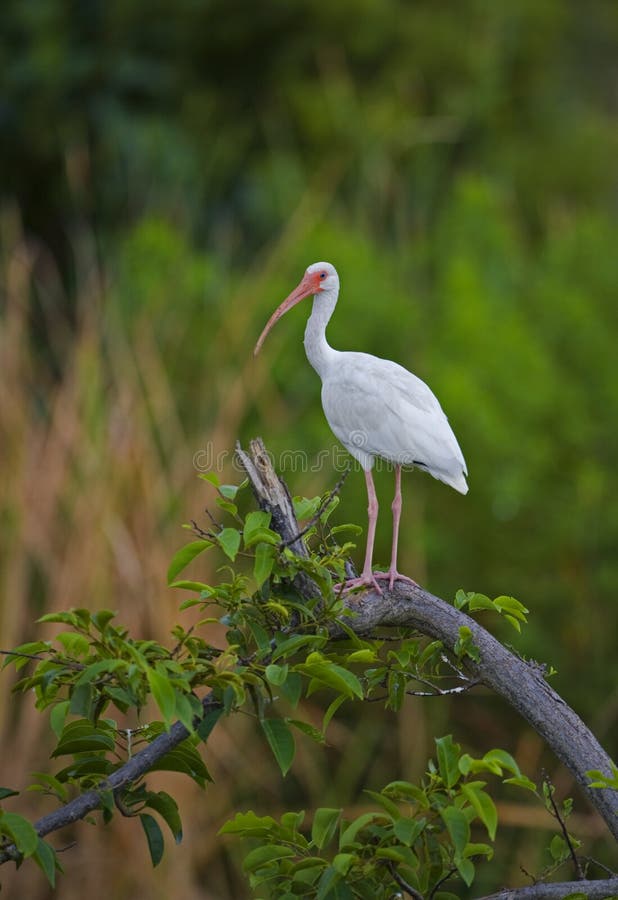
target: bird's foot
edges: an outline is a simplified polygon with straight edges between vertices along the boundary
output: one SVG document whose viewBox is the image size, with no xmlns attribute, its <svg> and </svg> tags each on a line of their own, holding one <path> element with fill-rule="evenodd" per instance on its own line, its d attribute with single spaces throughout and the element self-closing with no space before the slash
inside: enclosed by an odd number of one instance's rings
<svg viewBox="0 0 618 900">
<path fill-rule="evenodd" d="M 384 580 L 388 580 L 389 584 L 389 589 L 392 591 L 395 581 L 401 581 L 416 587 L 420 586 L 412 579 L 400 573 L 395 569 L 390 569 L 386 572 L 374 572 L 374 579 Z"/>
<path fill-rule="evenodd" d="M 350 579 L 334 586 L 335 592 L 340 592 L 344 594 L 361 589 L 369 589 L 374 591 L 380 595 L 383 593 L 373 573 L 365 574 L 358 577 Z"/>
</svg>

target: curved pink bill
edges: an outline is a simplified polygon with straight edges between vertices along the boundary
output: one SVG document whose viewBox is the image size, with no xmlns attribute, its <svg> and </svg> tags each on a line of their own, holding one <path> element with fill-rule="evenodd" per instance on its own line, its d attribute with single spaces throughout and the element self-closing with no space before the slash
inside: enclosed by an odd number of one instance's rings
<svg viewBox="0 0 618 900">
<path fill-rule="evenodd" d="M 299 284 L 280 305 L 271 316 L 258 339 L 254 349 L 254 357 L 258 354 L 267 335 L 277 321 L 290 309 L 306 297 L 317 292 L 318 287 L 315 283 L 315 279 L 310 276 L 305 275 Z"/>
</svg>

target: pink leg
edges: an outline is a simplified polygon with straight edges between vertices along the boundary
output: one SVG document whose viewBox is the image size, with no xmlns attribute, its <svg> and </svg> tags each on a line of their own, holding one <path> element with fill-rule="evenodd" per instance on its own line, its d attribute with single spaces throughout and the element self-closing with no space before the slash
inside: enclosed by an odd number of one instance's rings
<svg viewBox="0 0 618 900">
<path fill-rule="evenodd" d="M 368 521 L 367 538 L 365 560 L 363 570 L 361 576 L 350 580 L 345 583 L 345 591 L 360 587 L 370 587 L 382 595 L 382 592 L 372 572 L 372 564 L 373 550 L 378 512 L 378 503 L 371 471 L 366 469 L 365 474 L 368 498 Z"/>
<path fill-rule="evenodd" d="M 397 559 L 399 528 L 402 507 L 401 486 L 401 466 L 397 465 L 395 469 L 395 495 L 392 503 L 393 523 L 392 549 L 390 566 L 387 573 L 375 573 L 375 577 L 381 579 L 388 579 L 389 583 L 389 588 L 392 590 L 395 580 L 403 580 L 416 586 L 416 582 L 406 576 L 401 575 L 397 569 Z"/>
</svg>

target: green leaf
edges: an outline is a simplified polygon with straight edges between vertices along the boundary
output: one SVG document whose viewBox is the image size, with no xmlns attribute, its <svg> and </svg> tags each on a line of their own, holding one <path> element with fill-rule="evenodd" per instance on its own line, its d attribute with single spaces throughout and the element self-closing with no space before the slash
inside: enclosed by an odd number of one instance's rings
<svg viewBox="0 0 618 900">
<path fill-rule="evenodd" d="M 561 862 L 569 857 L 570 853 L 568 846 L 562 835 L 554 835 L 551 840 L 549 848 L 550 854 L 555 862 Z"/>
<path fill-rule="evenodd" d="M 494 852 L 493 847 L 484 843 L 468 843 L 464 852 L 464 857 L 469 858 L 477 856 L 485 856 L 488 860 L 492 859 Z"/>
<path fill-rule="evenodd" d="M 468 821 L 462 810 L 454 806 L 448 806 L 439 811 L 445 823 L 456 853 L 462 855 L 470 838 L 470 829 Z"/>
<path fill-rule="evenodd" d="M 341 881 L 342 877 L 341 873 L 331 865 L 323 872 L 318 885 L 318 890 L 316 894 L 316 900 L 344 900 L 338 896 L 337 892 L 337 884 Z"/>
<path fill-rule="evenodd" d="M 276 548 L 270 544 L 264 543 L 259 543 L 256 549 L 253 573 L 258 589 L 261 588 L 265 581 L 270 577 L 276 558 Z"/>
<path fill-rule="evenodd" d="M 493 602 L 495 607 L 502 613 L 507 613 L 513 618 L 525 623 L 527 622 L 527 615 L 529 611 L 524 605 L 514 598 L 509 596 L 498 596 Z"/>
<path fill-rule="evenodd" d="M 482 609 L 496 610 L 495 602 L 485 595 L 478 593 L 474 593 L 468 600 L 470 612 L 471 611 Z"/>
<path fill-rule="evenodd" d="M 312 825 L 311 836 L 312 843 L 320 850 L 324 849 L 330 842 L 334 836 L 342 813 L 342 809 L 326 808 L 318 808 L 315 812 Z"/>
<path fill-rule="evenodd" d="M 37 847 L 32 856 L 33 859 L 44 873 L 51 887 L 55 887 L 56 868 L 60 868 L 57 859 L 56 853 L 52 847 L 45 841 L 39 837 Z"/>
<path fill-rule="evenodd" d="M 20 792 L 9 788 L 4 787 L 0 787 L 0 801 L 12 796 L 17 796 Z"/>
<path fill-rule="evenodd" d="M 351 672 L 325 659 L 321 661 L 306 662 L 295 667 L 298 671 L 350 698 L 357 697 L 363 700 L 364 694 L 363 689 L 357 677 Z M 311 659 L 312 653 L 307 660 Z"/>
<path fill-rule="evenodd" d="M 209 710 L 203 717 L 197 727 L 196 731 L 202 741 L 206 742 L 210 734 L 223 713 L 223 707 L 217 707 Z"/>
<path fill-rule="evenodd" d="M 141 813 L 139 817 L 146 837 L 153 866 L 156 867 L 160 862 L 162 858 L 164 850 L 164 841 L 161 829 L 156 820 L 150 815 L 146 813 Z"/>
<path fill-rule="evenodd" d="M 146 805 L 154 810 L 162 817 L 169 827 L 176 843 L 181 843 L 183 835 L 182 826 L 177 803 L 171 796 L 164 791 L 156 793 L 150 791 L 147 796 Z"/>
<path fill-rule="evenodd" d="M 293 708 L 296 708 L 302 694 L 303 685 L 301 676 L 295 672 L 290 672 L 285 682 L 280 685 L 280 692 L 287 700 Z"/>
<path fill-rule="evenodd" d="M 2 669 L 9 665 L 13 664 L 17 672 L 18 671 L 32 661 L 29 656 L 36 655 L 42 655 L 46 658 L 49 654 L 50 648 L 50 642 L 38 641 L 34 642 L 28 642 L 20 645 L 6 655 L 2 663 Z M 22 656 L 19 654 L 27 654 Z"/>
<path fill-rule="evenodd" d="M 333 868 L 343 876 L 346 876 L 353 863 L 356 858 L 355 854 L 349 853 L 337 853 L 332 861 Z"/>
<path fill-rule="evenodd" d="M 279 544 L 281 540 L 280 536 L 269 528 L 271 517 L 271 513 L 261 510 L 248 513 L 243 526 L 243 536 L 245 548 L 248 548 L 259 542 L 264 542 L 268 544 Z"/>
<path fill-rule="evenodd" d="M 203 788 L 206 781 L 213 781 L 200 755 L 190 741 L 186 740 L 170 751 L 152 765 L 150 771 L 176 771 L 187 775 Z"/>
<path fill-rule="evenodd" d="M 375 650 L 368 648 L 364 648 L 352 652 L 347 657 L 347 663 L 365 663 L 370 664 L 374 663 L 378 660 L 378 656 Z"/>
<path fill-rule="evenodd" d="M 272 657 L 273 662 L 284 656 L 289 657 L 296 652 L 302 647 L 307 647 L 311 646 L 321 648 L 329 641 L 327 637 L 319 635 L 295 635 L 285 639 L 273 650 Z"/>
<path fill-rule="evenodd" d="M 390 816 L 387 817 L 384 812 L 368 812 L 361 815 L 344 828 L 340 836 L 339 845 L 339 849 L 350 846 L 356 845 L 356 838 L 360 831 L 370 824 L 382 821 L 386 818 L 391 821 Z"/>
<path fill-rule="evenodd" d="M 322 725 L 322 733 L 325 735 L 329 724 L 334 715 L 339 708 L 345 701 L 347 697 L 340 695 L 331 702 L 323 718 Z"/>
<path fill-rule="evenodd" d="M 240 485 L 236 485 L 224 484 L 219 485 L 219 493 L 229 500 L 234 500 L 238 492 L 246 483 L 246 481 Z"/>
<path fill-rule="evenodd" d="M 394 829 L 394 833 L 398 840 L 410 847 L 413 845 L 426 826 L 426 819 L 422 818 L 417 820 L 412 818 L 402 816 L 395 822 Z"/>
<path fill-rule="evenodd" d="M 277 824 L 273 818 L 269 816 L 259 817 L 252 811 L 248 811 L 244 813 L 237 813 L 234 819 L 228 821 L 219 829 L 218 834 L 237 834 L 249 837 L 255 837 L 264 838 L 270 835 Z"/>
<path fill-rule="evenodd" d="M 295 745 L 294 738 L 287 724 L 281 719 L 262 719 L 261 725 L 273 753 L 283 775 L 285 776 L 289 770 L 293 761 L 295 752 Z"/>
<path fill-rule="evenodd" d="M 294 855 L 294 851 L 289 847 L 282 845 L 272 845 L 258 847 L 248 853 L 243 862 L 243 869 L 246 871 L 255 871 L 260 868 L 275 860 L 286 858 Z"/>
<path fill-rule="evenodd" d="M 511 784 L 525 789 L 536 793 L 536 787 L 535 783 L 526 776 L 521 775 L 503 780 L 505 784 Z"/>
<path fill-rule="evenodd" d="M 194 592 L 210 594 L 214 591 L 211 586 L 201 582 L 189 580 L 177 580 L 168 585 L 171 588 L 182 589 Z"/>
<path fill-rule="evenodd" d="M 468 602 L 468 595 L 463 589 L 459 589 L 456 593 L 454 604 L 457 609 L 461 610 Z"/>
<path fill-rule="evenodd" d="M 204 473 L 201 473 L 197 476 L 201 479 L 211 484 L 217 488 L 221 487 L 220 486 L 220 480 L 218 476 L 215 472 L 208 472 Z"/>
<path fill-rule="evenodd" d="M 91 684 L 76 684 L 71 693 L 71 697 L 69 711 L 72 715 L 78 715 L 84 717 L 89 717 L 93 700 L 93 689 Z"/>
<path fill-rule="evenodd" d="M 41 772 L 31 772 L 32 777 L 37 779 L 37 782 L 29 785 L 28 790 L 55 794 L 61 802 L 66 803 L 69 798 L 66 786 L 57 778 L 49 773 Z"/>
<path fill-rule="evenodd" d="M 312 518 L 319 508 L 321 501 L 321 497 L 307 498 L 297 496 L 293 498 L 293 507 L 296 518 L 300 521 Z"/>
<path fill-rule="evenodd" d="M 217 534 L 217 540 L 221 548 L 231 561 L 234 561 L 239 550 L 241 537 L 240 533 L 236 528 L 227 527 Z"/>
<path fill-rule="evenodd" d="M 497 748 L 489 751 L 484 755 L 483 760 L 485 762 L 497 763 L 499 767 L 507 770 L 516 776 L 520 776 L 521 774 L 520 768 L 514 758 L 507 751 Z"/>
<path fill-rule="evenodd" d="M 472 861 L 466 858 L 455 858 L 455 864 L 458 871 L 468 888 L 472 883 L 475 876 L 475 867 Z"/>
<path fill-rule="evenodd" d="M 447 735 L 443 737 L 435 739 L 437 748 L 438 766 L 440 775 L 446 787 L 450 789 L 458 782 L 461 776 L 458 765 L 459 757 L 461 749 L 459 745 L 454 743 L 451 735 Z"/>
<path fill-rule="evenodd" d="M 84 635 L 73 632 L 63 632 L 56 635 L 56 639 L 63 647 L 67 656 L 76 659 L 84 656 L 90 651 L 90 643 Z"/>
<path fill-rule="evenodd" d="M 310 724 L 300 720 L 287 718 L 285 720 L 288 724 L 293 726 L 308 736 L 317 743 L 324 744 L 325 742 L 325 737 L 321 731 Z"/>
<path fill-rule="evenodd" d="M 82 719 L 65 725 L 58 743 L 51 756 L 56 757 L 63 755 L 80 753 L 87 751 L 114 750 L 115 740 L 109 729 L 105 729 L 102 725 L 98 727 L 93 725 L 89 720 Z"/>
<path fill-rule="evenodd" d="M 194 559 L 200 554 L 214 545 L 213 541 L 200 539 L 192 542 L 186 545 L 176 552 L 169 566 L 167 576 L 168 586 L 173 583 L 177 575 Z"/>
<path fill-rule="evenodd" d="M 107 658 L 101 659 L 89 665 L 84 669 L 75 683 L 76 688 L 82 685 L 90 685 L 104 674 L 110 674 L 122 667 L 127 667 L 127 661 L 116 658 Z"/>
<path fill-rule="evenodd" d="M 116 617 L 117 613 L 118 612 L 107 609 L 101 609 L 91 614 L 91 620 L 98 631 L 102 634 L 107 631 L 107 627 L 112 620 Z"/>
<path fill-rule="evenodd" d="M 486 827 L 489 836 L 492 842 L 495 838 L 498 820 L 497 810 L 492 799 L 479 785 L 484 784 L 481 782 L 472 782 L 461 785 L 461 793 L 467 799 L 474 809 L 477 815 Z"/>
<path fill-rule="evenodd" d="M 0 816 L 0 832 L 8 836 L 15 844 L 18 850 L 24 857 L 28 857 L 34 854 L 38 846 L 39 836 L 31 823 L 22 816 L 11 812 L 3 812 Z"/>
<path fill-rule="evenodd" d="M 169 677 L 154 668 L 149 667 L 146 671 L 147 678 L 151 692 L 167 726 L 169 726 L 176 712 L 176 693 L 170 681 Z"/>
<path fill-rule="evenodd" d="M 216 500 L 217 505 L 232 516 L 237 516 L 238 512 L 238 508 L 237 505 L 224 497 L 218 496 Z"/>
<path fill-rule="evenodd" d="M 467 626 L 460 626 L 458 630 L 459 636 L 453 648 L 458 657 L 468 656 L 478 663 L 480 660 L 480 653 L 479 648 L 473 643 L 473 634 L 471 628 Z"/>
<path fill-rule="evenodd" d="M 375 792 L 371 790 L 365 789 L 364 793 L 365 793 L 372 797 L 380 806 L 387 811 L 394 821 L 398 820 L 401 816 L 401 812 L 398 806 L 382 792 Z"/>
<path fill-rule="evenodd" d="M 288 672 L 289 668 L 287 664 L 282 666 L 275 664 L 269 664 L 265 670 L 266 678 L 273 684 L 278 686 L 284 683 L 288 676 Z"/>
</svg>

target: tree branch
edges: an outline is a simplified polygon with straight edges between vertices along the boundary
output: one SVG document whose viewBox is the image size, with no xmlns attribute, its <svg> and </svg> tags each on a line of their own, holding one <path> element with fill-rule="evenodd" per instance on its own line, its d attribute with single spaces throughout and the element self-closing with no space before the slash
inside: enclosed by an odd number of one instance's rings
<svg viewBox="0 0 618 900">
<path fill-rule="evenodd" d="M 618 840 L 618 792 L 611 789 L 590 789 L 587 771 L 595 769 L 611 776 L 611 760 L 587 726 L 547 682 L 537 664 L 524 661 L 506 648 L 471 617 L 416 585 L 396 581 L 392 592 L 385 584 L 382 595 L 369 591 L 351 596 L 349 603 L 356 615 L 345 620 L 348 627 L 361 634 L 373 633 L 384 626 L 409 627 L 443 643 L 449 650 L 453 650 L 462 625 L 470 629 L 473 641 L 479 652 L 479 663 L 467 659 L 467 669 L 471 677 L 483 683 L 501 696 L 542 736 L 558 758 L 572 773 L 591 803 L 603 818 L 614 837 Z M 288 489 L 277 475 L 262 441 L 258 439 L 250 443 L 250 456 L 237 445 L 237 452 L 250 480 L 260 506 L 272 512 L 273 527 L 286 539 L 299 533 Z M 307 579 L 298 583 L 298 590 L 308 597 L 315 596 L 315 585 Z M 306 557 L 307 548 L 300 541 L 292 548 Z M 310 584 L 311 593 L 304 593 L 306 581 Z"/>
<path fill-rule="evenodd" d="M 169 731 L 161 734 L 102 782 L 96 790 L 92 790 L 80 795 L 60 808 L 44 816 L 34 823 L 34 828 L 41 837 L 74 823 L 102 806 L 102 793 L 109 790 L 116 791 L 135 782 L 150 770 L 152 766 L 189 736 L 189 732 L 181 722 L 175 722 Z M 0 852 L 0 864 L 20 857 L 14 845 L 9 845 Z M 218 708 L 221 704 L 208 695 L 202 700 L 204 714 Z"/>
<path fill-rule="evenodd" d="M 559 824 L 573 863 L 576 877 L 579 880 L 584 880 L 585 876 L 580 860 L 578 858 L 564 819 L 559 810 L 554 797 L 554 787 L 547 772 L 543 772 L 543 781 L 546 787 L 547 795 L 555 817 Z"/>
<path fill-rule="evenodd" d="M 562 900 L 572 894 L 585 895 L 588 900 L 607 900 L 618 896 L 618 877 L 600 880 L 580 880 L 573 882 L 539 883 L 529 886 L 513 889 L 506 889 L 478 899 L 480 900 Z"/>
<path fill-rule="evenodd" d="M 382 596 L 369 592 L 351 597 L 350 606 L 356 614 L 345 623 L 361 635 L 386 626 L 409 627 L 440 641 L 452 651 L 462 626 L 470 628 L 480 661 L 469 660 L 466 669 L 470 678 L 487 685 L 507 700 L 547 742 L 557 756 L 571 771 L 614 835 L 618 840 L 618 792 L 611 789 L 589 789 L 586 771 L 596 769 L 611 775 L 610 759 L 591 732 L 567 704 L 545 681 L 539 665 L 525 662 L 505 648 L 473 619 L 420 587 L 397 582 L 392 592 L 385 585 Z M 154 764 L 190 735 L 183 723 L 177 722 L 137 753 L 94 790 L 88 791 L 33 824 L 41 838 L 77 821 L 102 806 L 102 792 L 115 791 L 135 782 L 150 770 Z M 272 526 L 298 555 L 308 557 L 308 551 L 301 539 L 288 488 L 276 474 L 261 440 L 251 441 L 250 456 L 238 446 L 237 450 L 260 506 L 272 513 Z M 586 880 L 561 884 L 541 884 L 492 894 L 482 900 L 557 900 L 573 892 L 574 886 L 592 900 L 618 896 L 618 877 L 597 881 Z M 295 580 L 295 588 L 306 598 L 319 596 L 318 588 L 310 578 L 301 573 Z M 0 850 L 0 863 L 20 858 L 16 846 L 9 845 Z M 201 702 L 205 714 L 221 706 L 208 694 Z"/>
</svg>

